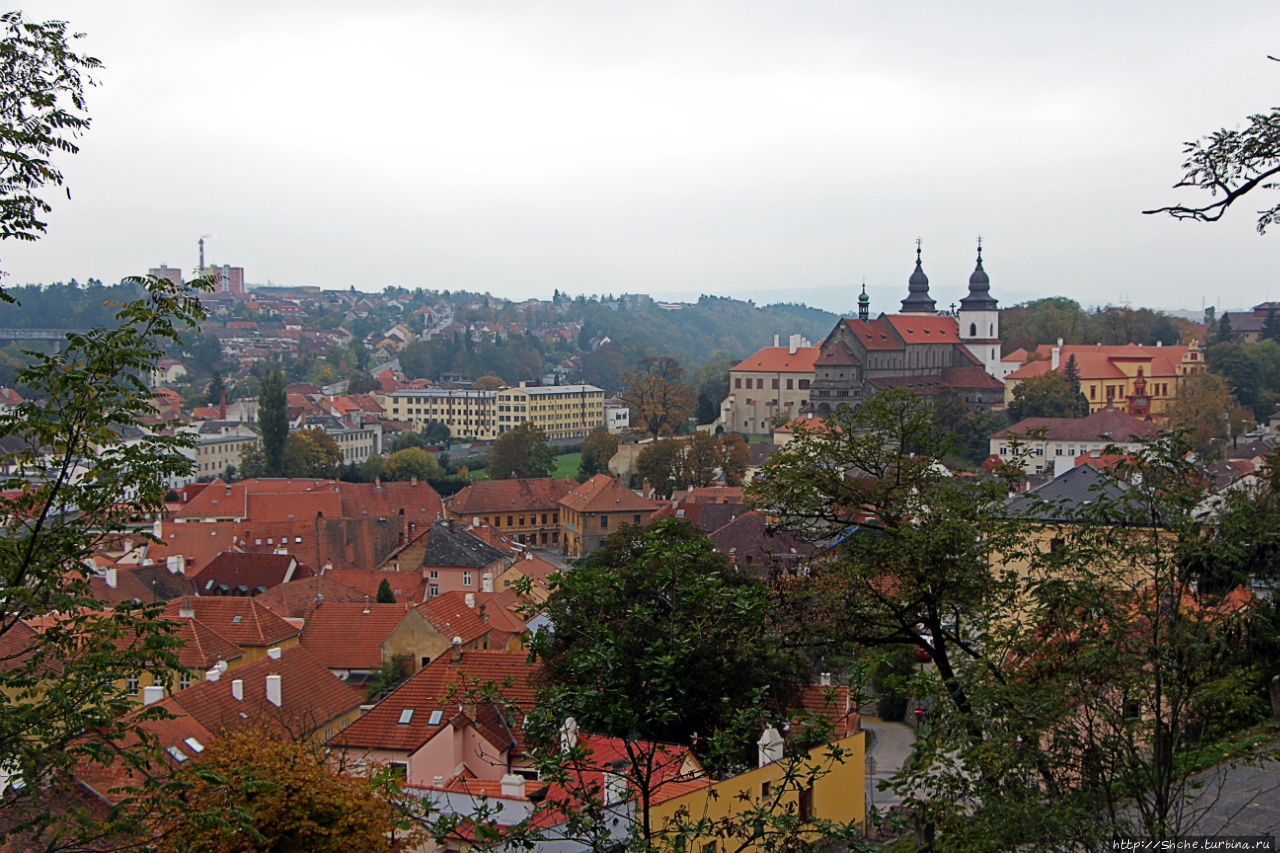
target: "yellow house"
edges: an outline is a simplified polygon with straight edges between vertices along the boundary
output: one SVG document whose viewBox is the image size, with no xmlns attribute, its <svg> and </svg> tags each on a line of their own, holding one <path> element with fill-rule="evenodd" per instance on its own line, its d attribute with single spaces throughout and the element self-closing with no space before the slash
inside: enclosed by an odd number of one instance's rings
<svg viewBox="0 0 1280 853">
<path fill-rule="evenodd" d="M 1106 408 L 1118 409 L 1138 417 L 1165 415 L 1178 395 L 1185 377 L 1207 371 L 1203 353 L 1196 342 L 1184 346 L 1104 345 L 1063 345 L 1061 341 L 1055 346 L 1044 345 L 1029 353 L 1021 349 L 1004 358 L 1023 364 L 1005 378 L 1005 406 L 1014 400 L 1014 391 L 1022 381 L 1051 371 L 1064 372 L 1073 359 L 1081 391 L 1088 400 L 1091 414 Z"/>
<path fill-rule="evenodd" d="M 709 826 L 725 826 L 722 821 L 734 822 L 734 817 L 763 807 L 776 812 L 791 812 L 803 820 L 811 819 L 846 824 L 863 824 L 866 818 L 866 800 L 865 733 L 859 733 L 814 749 L 797 765 L 795 760 L 781 758 L 749 771 L 653 805 L 653 825 L 661 832 L 670 832 L 706 818 Z M 686 848 L 701 853 L 729 850 L 773 850 L 780 839 L 770 837 L 769 830 L 765 829 L 743 847 L 743 838 L 722 838 L 712 835 L 690 839 Z M 811 838 L 818 837 L 817 829 L 799 832 Z"/>
</svg>

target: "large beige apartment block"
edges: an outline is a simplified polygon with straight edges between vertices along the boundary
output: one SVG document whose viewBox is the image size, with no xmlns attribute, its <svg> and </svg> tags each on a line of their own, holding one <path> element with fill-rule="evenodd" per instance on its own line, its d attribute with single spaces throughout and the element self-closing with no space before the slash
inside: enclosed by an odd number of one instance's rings
<svg viewBox="0 0 1280 853">
<path fill-rule="evenodd" d="M 604 425 L 604 390 L 590 385 L 532 386 L 522 383 L 520 387 L 507 388 L 500 391 L 416 389 L 404 389 L 375 396 L 383 406 L 386 418 L 410 422 L 419 431 L 430 421 L 438 421 L 448 426 L 453 437 L 489 440 L 528 421 L 543 429 L 550 440 L 583 439 L 591 430 Z"/>
</svg>

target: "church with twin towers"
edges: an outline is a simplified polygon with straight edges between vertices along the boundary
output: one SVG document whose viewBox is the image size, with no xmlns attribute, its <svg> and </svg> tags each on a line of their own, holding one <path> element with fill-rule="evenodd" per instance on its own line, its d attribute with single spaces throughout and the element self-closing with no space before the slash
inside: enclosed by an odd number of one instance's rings
<svg viewBox="0 0 1280 853">
<path fill-rule="evenodd" d="M 842 318 L 819 346 L 810 393 L 810 408 L 816 415 L 829 415 L 842 406 L 856 406 L 880 389 L 903 387 L 929 397 L 949 391 L 972 406 L 984 408 L 1003 404 L 1001 365 L 998 303 L 990 294 L 990 280 L 983 267 L 982 247 L 979 239 L 976 265 L 969 277 L 969 289 L 956 311 L 939 311 L 929 292 L 929 280 L 924 271 L 921 246 L 917 240 L 915 266 L 908 280 L 908 290 L 898 312 L 871 317 L 870 301 L 864 286 L 858 300 L 858 316 Z"/>
</svg>

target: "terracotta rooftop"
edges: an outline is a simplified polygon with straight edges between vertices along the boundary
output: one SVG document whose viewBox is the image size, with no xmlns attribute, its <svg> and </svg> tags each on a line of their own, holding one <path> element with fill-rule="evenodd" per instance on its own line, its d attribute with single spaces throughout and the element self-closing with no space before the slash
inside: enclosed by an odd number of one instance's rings
<svg viewBox="0 0 1280 853">
<path fill-rule="evenodd" d="M 466 593 L 452 591 L 431 599 L 417 608 L 439 632 L 449 639 L 460 636 L 464 645 L 493 631 L 495 642 L 490 641 L 490 646 L 502 646 L 512 636 L 524 632 L 524 621 L 513 622 L 513 618 L 500 606 L 491 602 L 496 593 Z M 469 607 L 466 603 L 466 595 L 474 595 L 476 607 Z"/>
<path fill-rule="evenodd" d="M 404 604 L 390 603 L 360 603 L 323 601 L 308 612 L 300 643 L 329 669 L 361 669 L 376 670 L 382 666 L 384 657 L 382 645 L 396 628 L 407 618 L 420 619 L 420 615 Z"/>
<path fill-rule="evenodd" d="M 362 602 L 376 600 L 376 587 L 373 594 L 367 594 L 335 579 L 336 572 L 325 573 L 281 584 L 256 597 L 255 601 L 284 618 L 305 616 L 317 601 L 352 602 Z M 353 572 L 349 574 L 370 574 Z"/>
<path fill-rule="evenodd" d="M 253 598 L 189 596 L 169 602 L 164 611 L 165 618 L 175 620 L 183 618 L 182 613 L 189 611 L 193 614 L 190 618 L 196 618 L 223 637 L 241 648 L 271 646 L 298 634 L 298 630 L 292 626 L 281 617 L 259 604 Z"/>
<path fill-rule="evenodd" d="M 497 513 L 539 510 L 552 511 L 557 508 L 559 500 L 577 486 L 577 482 L 570 478 L 515 478 L 502 480 L 482 480 L 471 483 L 445 501 L 448 511 L 468 523 L 471 516 L 486 515 Z"/>
<path fill-rule="evenodd" d="M 179 662 L 182 666 L 195 670 L 206 670 L 215 665 L 220 661 L 230 661 L 244 656 L 244 651 L 226 638 L 196 619 L 180 619 L 176 635 L 182 644 L 179 653 Z"/>
<path fill-rule="evenodd" d="M 216 595 L 256 595 L 282 583 L 298 578 L 305 578 L 311 573 L 307 567 L 298 565 L 297 557 L 286 554 L 271 554 L 224 552 L 216 557 L 191 578 L 197 594 L 205 596 Z"/>
<path fill-rule="evenodd" d="M 1149 421 L 1140 419 L 1119 410 L 1106 408 L 1082 418 L 1027 418 L 990 436 L 997 439 L 1007 439 L 1014 435 L 1025 437 L 1034 430 L 1043 430 L 1045 438 L 1049 440 L 1082 441 L 1095 441 L 1103 439 L 1119 442 L 1126 442 L 1151 435 L 1159 431 L 1159 426 Z"/>
<path fill-rule="evenodd" d="M 424 744 L 458 712 L 463 698 L 461 694 L 478 684 L 494 684 L 501 698 L 515 710 L 532 707 L 536 690 L 531 683 L 527 652 L 522 651 L 463 650 L 458 663 L 452 663 L 452 653 L 442 654 L 410 678 L 368 712 L 329 741 L 337 745 L 413 753 Z M 514 734 L 519 738 L 521 729 L 516 725 Z"/>
<path fill-rule="evenodd" d="M 263 719 L 278 722 L 295 734 L 317 730 L 325 724 L 358 708 L 364 698 L 363 694 L 331 674 L 327 667 L 302 646 L 295 646 L 282 651 L 279 658 L 265 657 L 224 674 L 216 681 L 204 680 L 172 695 L 174 702 L 213 733 L 250 726 Z M 268 698 L 266 678 L 271 675 L 279 675 L 281 681 L 280 706 L 273 704 Z M 241 699 L 235 697 L 235 682 L 240 682 Z"/>
<path fill-rule="evenodd" d="M 879 317 L 867 321 L 851 318 L 844 318 L 843 322 L 854 334 L 861 345 L 869 350 L 897 350 L 903 348 L 903 344 L 895 331 L 893 325 L 888 322 L 884 314 Z"/>
<path fill-rule="evenodd" d="M 561 500 L 560 504 L 582 513 L 593 513 L 619 511 L 644 512 L 651 512 L 658 508 L 656 504 L 641 497 L 607 474 L 597 474 L 577 487 Z"/>
<path fill-rule="evenodd" d="M 777 347 L 765 347 L 732 367 L 731 371 L 813 373 L 814 364 L 820 352 L 820 347 L 798 347 L 793 353 L 789 347 L 779 346 Z"/>
</svg>

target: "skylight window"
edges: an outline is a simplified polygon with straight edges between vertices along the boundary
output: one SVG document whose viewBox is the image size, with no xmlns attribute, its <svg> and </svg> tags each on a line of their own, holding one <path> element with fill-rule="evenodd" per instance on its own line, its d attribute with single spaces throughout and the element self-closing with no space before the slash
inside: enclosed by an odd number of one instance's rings
<svg viewBox="0 0 1280 853">
<path fill-rule="evenodd" d="M 203 744 L 194 737 L 188 737 L 184 739 L 184 743 L 196 753 L 200 753 L 203 752 L 204 748 Z"/>
<path fill-rule="evenodd" d="M 233 625 L 237 625 L 241 623 L 242 619 L 242 615 L 238 615 L 233 616 L 232 623 Z"/>
<path fill-rule="evenodd" d="M 179 763 L 189 760 L 189 757 L 176 746 L 170 746 L 165 750 Z"/>
<path fill-rule="evenodd" d="M 435 726 L 441 723 L 443 713 L 442 710 L 437 709 L 432 711 L 428 723 L 431 726 Z"/>
<path fill-rule="evenodd" d="M 404 708 L 401 713 L 398 722 L 401 725 L 406 725 L 410 723 L 413 717 L 415 708 Z"/>
</svg>

